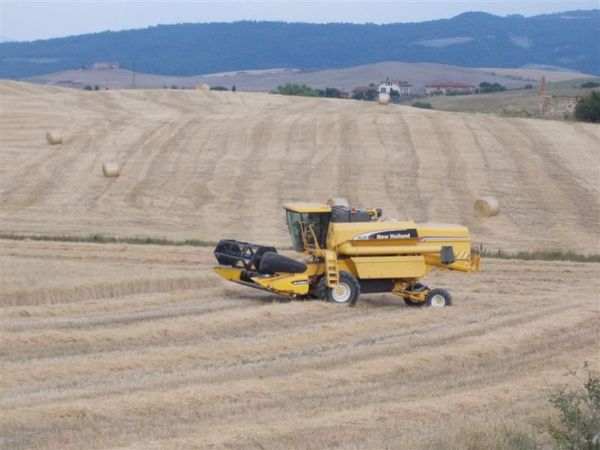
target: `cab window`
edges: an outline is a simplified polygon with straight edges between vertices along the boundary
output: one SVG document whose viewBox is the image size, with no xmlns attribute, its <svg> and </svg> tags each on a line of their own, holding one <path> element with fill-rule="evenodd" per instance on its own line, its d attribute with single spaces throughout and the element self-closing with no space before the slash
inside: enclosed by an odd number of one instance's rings
<svg viewBox="0 0 600 450">
<path fill-rule="evenodd" d="M 330 217 L 330 213 L 303 213 L 287 210 L 287 222 L 291 237 L 293 246 L 295 250 L 301 252 L 305 250 L 302 238 L 302 223 L 307 227 L 312 226 L 319 245 L 322 249 L 325 245 L 327 233 Z"/>
</svg>

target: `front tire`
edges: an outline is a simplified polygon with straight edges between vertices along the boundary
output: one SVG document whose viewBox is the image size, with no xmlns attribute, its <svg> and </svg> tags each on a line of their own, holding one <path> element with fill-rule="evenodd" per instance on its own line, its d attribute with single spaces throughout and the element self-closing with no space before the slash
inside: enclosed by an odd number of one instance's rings
<svg viewBox="0 0 600 450">
<path fill-rule="evenodd" d="M 452 298 L 450 294 L 447 290 L 438 288 L 430 291 L 427 295 L 425 304 L 428 307 L 440 308 L 452 305 Z"/>
<path fill-rule="evenodd" d="M 325 274 L 320 280 L 317 289 L 317 295 L 322 299 L 333 303 L 346 304 L 353 307 L 356 303 L 360 295 L 360 285 L 357 279 L 350 273 L 343 271 L 339 273 L 339 283 L 336 287 L 332 288 L 327 287 Z"/>
</svg>

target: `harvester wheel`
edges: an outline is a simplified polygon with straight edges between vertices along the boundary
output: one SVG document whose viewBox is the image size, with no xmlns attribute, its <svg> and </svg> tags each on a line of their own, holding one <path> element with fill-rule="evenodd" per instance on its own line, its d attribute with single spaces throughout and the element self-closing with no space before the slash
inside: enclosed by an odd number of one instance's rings
<svg viewBox="0 0 600 450">
<path fill-rule="evenodd" d="M 316 286 L 315 293 L 317 298 L 323 300 L 328 300 L 327 295 L 328 289 L 326 283 L 326 275 L 323 275 L 319 280 Z"/>
<path fill-rule="evenodd" d="M 447 290 L 438 288 L 430 291 L 427 295 L 425 303 L 427 307 L 441 307 L 450 306 L 452 303 L 452 298 L 450 294 Z"/>
<path fill-rule="evenodd" d="M 346 304 L 353 307 L 356 303 L 360 294 L 360 285 L 357 279 L 352 274 L 342 271 L 339 274 L 339 283 L 336 287 L 332 288 L 327 287 L 326 280 L 326 276 L 322 277 L 317 287 L 317 294 L 319 298 L 332 302 Z"/>
<path fill-rule="evenodd" d="M 421 307 L 425 305 L 425 302 L 417 301 L 412 299 L 408 297 L 405 297 L 403 298 L 406 305 L 412 307 Z"/>
<path fill-rule="evenodd" d="M 319 283 L 317 280 L 317 282 L 310 286 L 309 289 L 308 297 L 314 299 L 319 299 L 321 298 L 319 294 Z"/>
</svg>

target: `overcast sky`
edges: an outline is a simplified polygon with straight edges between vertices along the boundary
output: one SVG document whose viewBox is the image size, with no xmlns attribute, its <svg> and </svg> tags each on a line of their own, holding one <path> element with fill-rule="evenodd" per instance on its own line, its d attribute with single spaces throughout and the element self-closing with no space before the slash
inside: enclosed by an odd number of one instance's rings
<svg viewBox="0 0 600 450">
<path fill-rule="evenodd" d="M 203 22 L 228 22 L 242 20 L 272 20 L 314 22 L 329 22 L 380 23 L 420 21 L 452 17 L 466 11 L 483 11 L 499 15 L 520 14 L 527 16 L 569 10 L 599 8 L 600 1 L 454 1 L 450 0 L 398 1 L 325 1 L 221 1 L 217 2 L 211 1 L 56 1 L 0 0 L 0 38 L 4 40 L 33 40 L 103 31 L 139 28 L 160 24 Z"/>
</svg>

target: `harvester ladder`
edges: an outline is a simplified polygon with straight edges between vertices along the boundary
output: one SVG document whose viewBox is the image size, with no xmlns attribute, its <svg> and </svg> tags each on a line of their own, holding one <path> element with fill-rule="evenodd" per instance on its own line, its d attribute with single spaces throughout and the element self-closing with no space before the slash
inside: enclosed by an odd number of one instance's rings
<svg viewBox="0 0 600 450">
<path fill-rule="evenodd" d="M 339 274 L 337 260 L 337 256 L 335 251 L 327 250 L 325 252 L 325 265 L 327 281 L 327 286 L 331 288 L 337 286 L 339 283 Z"/>
</svg>

